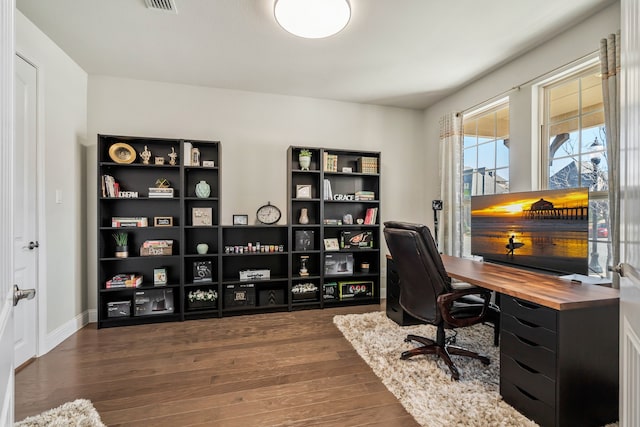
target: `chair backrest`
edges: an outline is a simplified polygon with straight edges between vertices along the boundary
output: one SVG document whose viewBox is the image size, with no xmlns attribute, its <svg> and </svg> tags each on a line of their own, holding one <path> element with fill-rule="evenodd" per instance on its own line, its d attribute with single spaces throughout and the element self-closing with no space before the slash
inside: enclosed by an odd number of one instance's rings
<svg viewBox="0 0 640 427">
<path fill-rule="evenodd" d="M 425 225 L 390 221 L 385 223 L 384 233 L 385 239 L 400 278 L 400 305 L 411 315 L 426 322 L 437 324 L 443 321 L 437 305 L 437 297 L 451 290 L 450 279 L 446 272 L 441 258 L 429 229 Z"/>
</svg>

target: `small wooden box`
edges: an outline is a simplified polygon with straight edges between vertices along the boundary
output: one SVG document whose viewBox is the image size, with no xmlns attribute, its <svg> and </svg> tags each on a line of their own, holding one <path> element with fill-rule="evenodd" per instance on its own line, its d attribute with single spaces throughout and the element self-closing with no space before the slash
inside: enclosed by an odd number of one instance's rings
<svg viewBox="0 0 640 427">
<path fill-rule="evenodd" d="M 146 247 L 148 248 L 142 247 L 140 249 L 140 256 L 161 256 L 172 255 L 172 246 L 168 246 L 166 247 Z"/>
</svg>

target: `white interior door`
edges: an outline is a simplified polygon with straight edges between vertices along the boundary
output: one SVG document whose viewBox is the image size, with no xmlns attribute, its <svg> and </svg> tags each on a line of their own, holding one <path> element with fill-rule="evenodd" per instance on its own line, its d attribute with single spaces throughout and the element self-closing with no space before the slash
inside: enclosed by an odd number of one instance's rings
<svg viewBox="0 0 640 427">
<path fill-rule="evenodd" d="M 37 289 L 38 242 L 37 238 L 36 197 L 36 134 L 37 94 L 36 90 L 37 72 L 33 66 L 20 57 L 16 55 L 15 74 L 15 120 L 14 201 L 13 205 L 14 231 L 14 283 L 21 289 Z M 14 309 L 14 363 L 17 368 L 37 355 L 37 298 L 29 300 L 24 298 Z"/>
<path fill-rule="evenodd" d="M 12 200 L 11 196 L 13 185 L 13 156 L 14 134 L 13 130 L 14 116 L 14 101 L 13 92 L 15 47 L 14 42 L 14 20 L 15 2 L 11 0 L 7 1 L 2 0 L 0 4 L 0 201 L 0 360 L 0 426 L 13 426 L 14 412 L 13 406 L 14 394 L 13 329 L 13 288 L 12 284 L 13 266 L 13 260 L 11 240 L 12 236 Z"/>
<path fill-rule="evenodd" d="M 620 284 L 620 422 L 622 427 L 640 426 L 640 277 L 635 277 L 640 270 L 640 228 L 638 222 L 638 212 L 640 212 L 640 174 L 637 169 L 640 164 L 640 62 L 640 5 L 637 0 L 623 0 L 621 4 L 621 63 L 622 67 L 620 92 L 621 96 L 621 132 L 620 136 L 621 148 L 620 156 L 621 162 L 620 178 L 621 190 L 621 262 L 627 264 L 629 274 L 621 277 Z"/>
</svg>

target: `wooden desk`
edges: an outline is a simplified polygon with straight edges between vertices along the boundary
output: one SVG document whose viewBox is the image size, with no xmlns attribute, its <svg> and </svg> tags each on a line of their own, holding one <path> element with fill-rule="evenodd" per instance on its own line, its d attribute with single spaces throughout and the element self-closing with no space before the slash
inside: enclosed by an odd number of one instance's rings
<svg viewBox="0 0 640 427">
<path fill-rule="evenodd" d="M 552 276 L 505 266 L 442 255 L 448 276 L 500 293 L 500 393 L 505 401 L 542 426 L 601 426 L 618 420 L 619 290 L 596 285 L 578 284 Z M 387 315 L 402 325 L 406 318 L 388 310 L 394 307 L 393 297 L 399 295 L 399 283 L 390 283 L 396 275 L 392 259 L 387 257 Z M 394 294 L 390 289 L 398 288 Z M 398 305 L 401 315 L 405 314 Z"/>
<path fill-rule="evenodd" d="M 560 311 L 578 308 L 583 308 L 607 305 L 619 305 L 619 290 L 597 285 L 579 284 L 550 275 L 538 273 L 501 265 L 442 255 L 442 259 L 449 276 L 468 283 Z"/>
</svg>

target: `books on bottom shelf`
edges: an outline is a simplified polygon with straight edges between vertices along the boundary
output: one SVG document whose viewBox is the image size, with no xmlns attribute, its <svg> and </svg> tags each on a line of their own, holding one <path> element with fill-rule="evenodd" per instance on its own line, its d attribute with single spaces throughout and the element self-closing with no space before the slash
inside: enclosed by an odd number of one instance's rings
<svg viewBox="0 0 640 427">
<path fill-rule="evenodd" d="M 365 215 L 364 224 L 365 224 L 369 225 L 376 224 L 378 208 L 376 207 L 374 208 L 368 208 Z"/>
<path fill-rule="evenodd" d="M 111 280 L 107 280 L 106 285 L 106 289 L 117 288 L 131 288 L 138 287 L 142 284 L 143 280 L 143 276 L 135 273 L 123 273 L 114 275 Z"/>
</svg>

